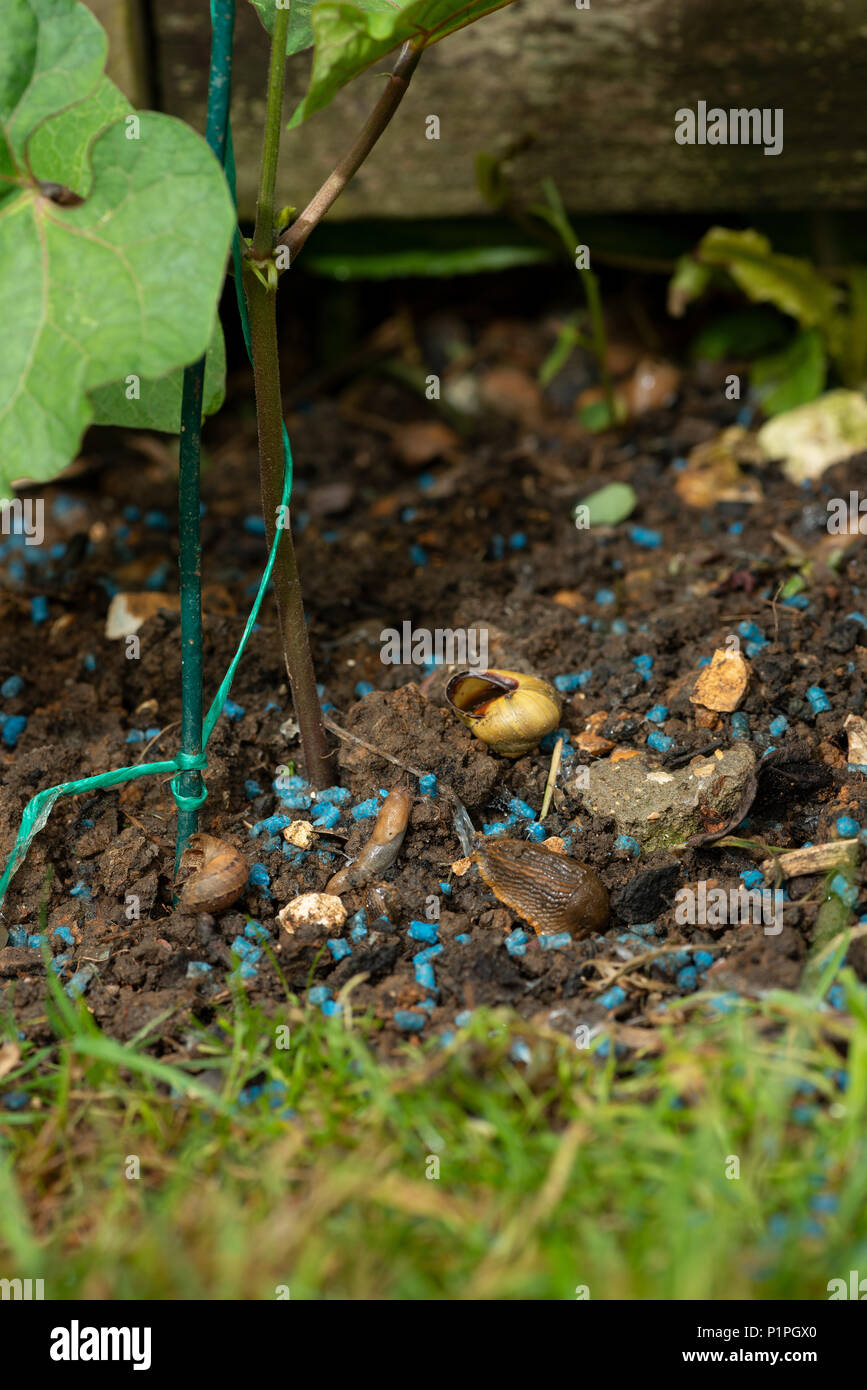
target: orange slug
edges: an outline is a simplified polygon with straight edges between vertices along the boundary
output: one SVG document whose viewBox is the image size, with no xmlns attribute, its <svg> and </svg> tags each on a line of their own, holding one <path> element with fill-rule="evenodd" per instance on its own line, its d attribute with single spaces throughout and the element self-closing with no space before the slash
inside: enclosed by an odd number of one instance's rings
<svg viewBox="0 0 867 1390">
<path fill-rule="evenodd" d="M 532 926 L 539 936 L 566 931 L 579 938 L 604 929 L 609 919 L 608 891 L 595 872 L 579 861 L 530 842 L 498 837 L 479 843 L 470 857 L 478 866 L 480 874 L 497 898 Z"/>
</svg>

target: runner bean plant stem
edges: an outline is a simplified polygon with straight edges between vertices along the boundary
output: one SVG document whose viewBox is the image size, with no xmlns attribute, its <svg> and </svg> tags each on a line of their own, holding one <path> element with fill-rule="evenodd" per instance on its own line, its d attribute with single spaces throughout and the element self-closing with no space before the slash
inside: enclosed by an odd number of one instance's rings
<svg viewBox="0 0 867 1390">
<path fill-rule="evenodd" d="M 283 429 L 276 322 L 277 265 L 274 254 L 278 247 L 289 248 L 290 265 L 312 231 L 362 164 L 389 123 L 405 93 L 422 51 L 405 43 L 385 88 L 357 139 L 292 226 L 275 242 L 275 186 L 282 120 L 286 38 L 290 11 L 278 9 L 271 46 L 265 131 L 254 233 L 242 274 L 248 309 L 256 395 L 262 500 L 268 547 L 273 543 L 283 483 Z M 308 640 L 299 577 L 291 533 L 287 528 L 277 554 L 274 579 L 284 653 L 301 739 L 307 777 L 315 787 L 333 781 Z"/>
<path fill-rule="evenodd" d="M 262 503 L 268 548 L 273 544 L 282 494 L 284 466 L 282 408 L 276 323 L 276 274 L 259 277 L 253 262 L 265 263 L 272 256 L 274 243 L 274 193 L 282 121 L 285 54 L 290 11 L 277 9 L 270 56 L 266 119 L 252 250 L 244 265 L 244 288 L 247 300 L 256 397 Z M 284 654 L 304 754 L 306 774 L 313 786 L 323 787 L 332 780 L 304 613 L 292 535 L 287 525 L 276 557 L 274 583 Z"/>
</svg>

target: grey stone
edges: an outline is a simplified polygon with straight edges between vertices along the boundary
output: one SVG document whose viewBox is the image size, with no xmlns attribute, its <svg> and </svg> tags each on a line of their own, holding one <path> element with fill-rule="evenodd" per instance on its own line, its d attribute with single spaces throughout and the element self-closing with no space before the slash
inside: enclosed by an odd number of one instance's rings
<svg viewBox="0 0 867 1390">
<path fill-rule="evenodd" d="M 589 785 L 582 798 L 585 805 L 596 816 L 613 818 L 619 834 L 632 836 L 647 850 L 670 847 L 708 829 L 707 815 L 723 823 L 736 813 L 755 768 L 755 757 L 749 744 L 740 741 L 719 755 L 696 757 L 687 767 L 669 771 L 643 754 L 617 761 L 603 760 L 592 764 L 589 770 Z"/>
</svg>

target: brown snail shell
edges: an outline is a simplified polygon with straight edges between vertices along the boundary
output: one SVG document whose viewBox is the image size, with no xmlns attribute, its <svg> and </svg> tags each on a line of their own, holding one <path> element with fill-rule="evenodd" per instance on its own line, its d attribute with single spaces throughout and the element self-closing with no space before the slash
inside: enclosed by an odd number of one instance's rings
<svg viewBox="0 0 867 1390">
<path fill-rule="evenodd" d="M 527 841 L 498 838 L 481 842 L 471 856 L 484 880 L 499 900 L 512 909 L 541 935 L 564 931 L 580 937 L 603 930 L 609 919 L 609 898 L 605 886 L 593 870 L 573 858 Z"/>
<path fill-rule="evenodd" d="M 180 893 L 179 904 L 183 911 L 191 913 L 204 912 L 213 913 L 221 911 L 235 903 L 246 887 L 249 873 L 245 859 L 235 847 L 222 840 L 204 833 L 198 833 L 190 837 L 187 848 L 181 858 L 181 871 L 191 871 Z"/>
<path fill-rule="evenodd" d="M 542 738 L 557 729 L 563 702 L 556 688 L 538 677 L 504 669 L 457 672 L 448 682 L 445 693 L 447 701 L 458 716 L 476 736 L 497 752 L 506 756 L 516 757 L 535 749 Z"/>
</svg>

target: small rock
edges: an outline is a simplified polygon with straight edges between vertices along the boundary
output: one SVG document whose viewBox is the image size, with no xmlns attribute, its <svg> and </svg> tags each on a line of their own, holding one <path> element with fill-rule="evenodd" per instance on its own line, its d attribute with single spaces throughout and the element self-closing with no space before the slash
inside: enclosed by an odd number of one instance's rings
<svg viewBox="0 0 867 1390">
<path fill-rule="evenodd" d="M 755 768 L 755 757 L 749 743 L 739 741 L 727 750 L 717 750 L 712 758 L 698 758 L 685 768 L 669 771 L 652 762 L 643 754 L 615 761 L 613 754 L 611 759 L 591 764 L 588 776 L 589 786 L 581 798 L 594 815 L 613 818 L 618 834 L 631 836 L 647 849 L 663 848 L 682 843 L 693 835 L 707 832 L 709 823 L 724 822 L 736 813 Z"/>
<path fill-rule="evenodd" d="M 740 706 L 748 688 L 750 671 L 748 664 L 739 651 L 716 649 L 713 654 L 711 665 L 701 670 L 694 690 L 689 702 L 713 711 L 732 712 Z"/>
<path fill-rule="evenodd" d="M 294 846 L 303 850 L 311 848 L 317 837 L 317 833 L 311 822 L 299 820 L 284 828 L 282 833 L 285 840 Z"/>
<path fill-rule="evenodd" d="M 180 604 L 179 595 L 150 591 L 135 593 L 119 593 L 112 598 L 106 615 L 105 636 L 108 640 L 115 640 L 134 635 L 150 617 L 154 616 L 161 608 L 179 612 Z"/>
<path fill-rule="evenodd" d="M 459 445 L 460 441 L 457 433 L 442 421 L 432 420 L 428 421 L 411 421 L 396 426 L 393 433 L 393 441 L 395 449 L 402 463 L 409 467 L 421 467 L 449 453 Z"/>
<path fill-rule="evenodd" d="M 320 893 L 307 893 L 295 898 L 278 913 L 278 919 L 283 927 L 292 934 L 297 927 L 313 925 L 332 930 L 339 930 L 346 920 L 347 912 L 340 898 L 332 894 Z"/>
</svg>

